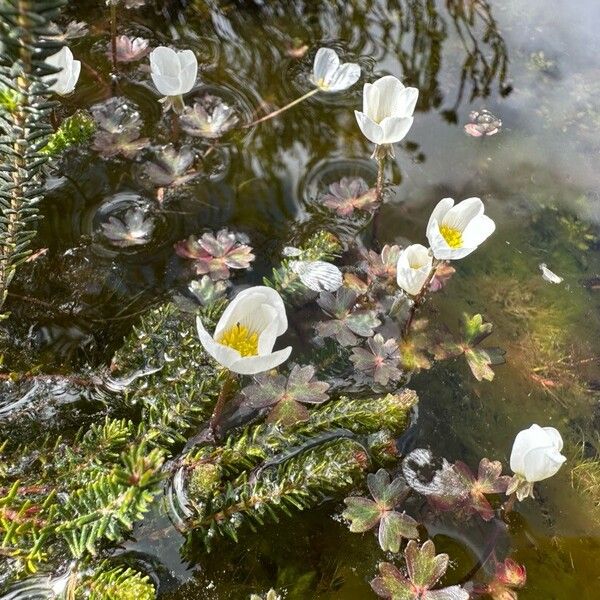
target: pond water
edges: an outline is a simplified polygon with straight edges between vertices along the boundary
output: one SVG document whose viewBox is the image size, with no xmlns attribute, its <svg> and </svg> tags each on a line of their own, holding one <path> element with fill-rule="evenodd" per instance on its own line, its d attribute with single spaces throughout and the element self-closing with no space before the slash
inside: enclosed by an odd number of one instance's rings
<svg viewBox="0 0 600 600">
<path fill-rule="evenodd" d="M 234 107 L 243 122 L 309 91 L 308 77 L 316 48 L 327 45 L 363 68 L 360 82 L 344 94 L 320 94 L 253 129 L 234 128 L 217 144 L 205 139 L 199 146 L 205 156 L 200 176 L 169 191 L 162 203 L 140 160 L 104 160 L 87 148 L 68 157 L 65 180 L 51 182 L 41 209 L 44 216 L 35 245 L 48 251 L 19 272 L 6 305 L 13 313 L 6 327 L 8 369 L 70 374 L 105 365 L 142 312 L 186 288 L 190 272 L 172 247 L 181 239 L 223 227 L 246 235 L 257 257 L 252 269 L 236 278 L 235 284 L 256 284 L 281 260 L 281 249 L 320 228 L 315 196 L 343 176 L 360 175 L 374 185 L 377 166 L 352 114 L 361 104 L 362 84 L 388 73 L 421 90 L 413 126 L 386 169 L 386 199 L 377 233 L 379 244 L 425 242 L 424 231 L 431 210 L 441 197 L 481 197 L 498 229 L 479 250 L 454 265 L 457 271 L 443 291 L 433 296 L 423 313 L 455 330 L 463 313 L 480 313 L 495 326 L 488 343 L 506 350 L 506 363 L 494 367 L 494 381 L 476 382 L 461 359 L 447 361 L 411 377 L 410 385 L 421 397 L 414 422 L 400 442 L 404 451 L 429 446 L 435 455 L 476 465 L 484 455 L 507 464 L 514 434 L 534 423 L 556 427 L 563 435 L 568 462 L 555 477 L 536 486 L 537 499 L 519 503 L 509 519 L 511 532 L 435 518 L 426 524 L 429 534 L 452 561 L 444 583 L 458 583 L 485 554 L 490 537 L 498 535 L 498 546 L 527 568 L 527 584 L 519 599 L 600 598 L 600 512 L 592 497 L 572 488 L 571 470 L 582 456 L 595 459 L 600 451 L 600 183 L 598 164 L 600 145 L 600 6 L 596 1 L 368 0 L 321 2 L 191 2 L 151 2 L 156 8 L 121 13 L 118 32 L 194 51 L 201 67 L 196 95 L 213 94 Z M 238 544 L 223 540 L 208 555 L 200 544 L 187 544 L 157 504 L 152 516 L 136 528 L 121 550 L 134 556 L 155 576 L 161 597 L 176 599 L 245 598 L 273 587 L 291 598 L 374 598 L 369 584 L 383 555 L 373 534 L 351 534 L 339 517 L 341 505 L 334 502 L 245 535 Z M 70 2 L 64 18 L 87 22 L 91 33 L 68 44 L 84 65 L 78 87 L 58 111 L 64 116 L 120 95 L 143 119 L 140 136 L 169 142 L 170 120 L 162 115 L 143 60 L 123 65 L 121 76 L 111 82 L 107 49 L 108 15 L 102 2 Z M 34 408 L 25 432 L 75 430 L 87 416 L 85 404 L 63 388 Z M 113 244 L 103 225 L 131 210 L 137 228 L 146 218 L 148 243 Z M 474 137 L 464 132 L 473 112 L 485 109 L 502 121 L 499 133 Z M 0 403 L 3 417 L 31 400 L 8 394 Z M 541 263 L 564 279 L 559 285 L 542 279 Z"/>
</svg>

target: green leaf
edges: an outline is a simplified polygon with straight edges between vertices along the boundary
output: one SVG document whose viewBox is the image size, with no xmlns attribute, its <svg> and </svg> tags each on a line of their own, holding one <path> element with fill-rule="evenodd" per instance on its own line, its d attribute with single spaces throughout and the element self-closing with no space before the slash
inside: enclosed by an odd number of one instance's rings
<svg viewBox="0 0 600 600">
<path fill-rule="evenodd" d="M 414 585 L 421 587 L 432 588 L 445 573 L 448 567 L 449 559 L 447 554 L 436 555 L 434 543 L 428 539 L 420 548 L 415 541 L 411 540 L 408 544 L 405 551 L 405 556 L 408 574 L 411 581 Z"/>
<path fill-rule="evenodd" d="M 343 518 L 351 522 L 349 529 L 352 532 L 360 533 L 365 532 L 373 528 L 379 522 L 381 514 L 380 508 L 376 503 L 369 499 L 361 497 L 347 497 L 344 501 L 347 506 L 346 510 L 342 514 Z"/>
<path fill-rule="evenodd" d="M 474 346 L 478 344 L 491 334 L 493 326 L 492 323 L 484 323 L 482 315 L 478 314 L 470 317 L 466 314 L 463 315 L 464 321 L 465 338 L 469 345 Z"/>
<path fill-rule="evenodd" d="M 377 595 L 393 600 L 414 600 L 416 597 L 411 583 L 392 563 L 379 563 L 379 569 L 380 575 L 371 581 L 371 586 Z"/>
<path fill-rule="evenodd" d="M 479 381 L 485 380 L 492 381 L 494 377 L 494 372 L 491 367 L 491 359 L 486 350 L 478 348 L 470 348 L 465 351 L 465 357 L 469 367 L 475 378 Z"/>
<path fill-rule="evenodd" d="M 417 521 L 405 514 L 394 511 L 389 511 L 384 513 L 381 519 L 379 527 L 378 538 L 380 546 L 383 551 L 398 552 L 403 538 L 410 539 L 414 539 L 418 537 Z"/>
</svg>

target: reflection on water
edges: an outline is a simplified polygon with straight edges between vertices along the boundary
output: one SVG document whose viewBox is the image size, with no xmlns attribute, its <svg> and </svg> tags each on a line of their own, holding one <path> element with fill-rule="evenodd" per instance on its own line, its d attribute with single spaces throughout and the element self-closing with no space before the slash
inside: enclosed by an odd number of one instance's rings
<svg viewBox="0 0 600 600">
<path fill-rule="evenodd" d="M 37 245 L 50 251 L 24 267 L 9 299 L 13 316 L 3 337 L 12 340 L 13 362 L 68 372 L 87 362 L 104 365 L 143 309 L 176 291 L 189 297 L 187 264 L 172 249 L 176 242 L 225 227 L 247 235 L 258 259 L 241 283 L 258 282 L 286 246 L 295 245 L 323 224 L 346 240 L 352 232 L 320 199 L 342 177 L 360 177 L 371 187 L 377 174 L 370 149 L 355 125 L 353 108 L 360 108 L 361 84 L 388 72 L 421 89 L 415 123 L 387 176 L 396 182 L 382 211 L 380 243 L 417 242 L 432 206 L 441 197 L 483 196 L 499 229 L 484 250 L 461 262 L 460 271 L 433 301 L 429 316 L 454 328 L 464 312 L 481 311 L 495 326 L 492 342 L 507 351 L 507 365 L 497 368 L 494 383 L 473 383 L 458 361 L 415 376 L 411 383 L 421 396 L 418 420 L 401 442 L 404 448 L 430 447 L 434 455 L 475 465 L 482 455 L 506 461 L 514 433 L 534 421 L 556 426 L 572 441 L 585 439 L 587 456 L 597 457 L 600 297 L 592 282 L 600 275 L 600 186 L 598 175 L 600 9 L 593 0 L 583 0 L 578 8 L 553 0 L 495 2 L 483 0 L 340 0 L 330 2 L 162 1 L 120 23 L 123 33 L 194 50 L 201 65 L 200 83 L 188 98 L 200 106 L 174 140 L 169 118 L 162 115 L 143 63 L 122 66 L 116 82 L 111 80 L 106 49 L 107 21 L 102 2 L 70 3 L 68 17 L 89 22 L 91 36 L 71 41 L 74 52 L 88 65 L 67 110 L 98 104 L 104 124 L 91 152 L 66 157 L 64 176 L 47 195 Z M 126 552 L 147 558 L 168 598 L 241 598 L 274 587 L 287 590 L 287 598 L 370 598 L 368 583 L 380 555 L 374 537 L 353 535 L 332 516 L 340 507 L 326 506 L 312 514 L 268 527 L 238 545 L 225 541 L 208 557 L 199 545 L 186 545 L 161 514 L 140 526 Z M 500 546 L 528 567 L 528 585 L 519 598 L 596 598 L 600 544 L 597 515 L 571 488 L 567 469 L 541 487 L 539 503 L 524 503 L 512 517 L 510 538 L 499 531 Z M 0 407 L 41 422 L 54 419 L 69 429 L 93 416 L 83 408 L 103 394 L 71 382 L 35 381 L 10 386 Z M 252 128 L 229 127 L 234 118 L 244 124 L 305 92 L 311 62 L 319 45 L 327 45 L 363 67 L 361 81 L 344 96 L 320 94 L 279 117 Z M 456 560 L 448 584 L 461 580 L 479 560 L 492 533 L 432 517 L 427 526 L 439 548 Z M 164 495 L 177 519 L 186 509 L 177 477 Z M 559 286 L 544 281 L 538 267 L 543 262 L 564 280 Z M 48 399 L 42 411 L 30 398 Z M 480 136 L 464 135 L 469 122 Z M 111 95 L 128 99 L 117 107 Z M 63 408 L 77 405 L 75 417 Z M 121 383 L 108 381 L 109 392 Z"/>
</svg>

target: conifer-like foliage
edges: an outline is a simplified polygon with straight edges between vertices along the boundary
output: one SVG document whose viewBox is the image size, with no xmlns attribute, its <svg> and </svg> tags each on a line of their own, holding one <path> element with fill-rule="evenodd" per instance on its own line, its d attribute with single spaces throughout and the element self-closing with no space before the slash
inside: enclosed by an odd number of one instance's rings
<svg viewBox="0 0 600 600">
<path fill-rule="evenodd" d="M 0 170 L 0 310 L 5 300 L 9 286 L 17 267 L 28 255 L 30 242 L 35 233 L 35 222 L 38 216 L 37 206 L 41 198 L 42 170 L 45 158 L 41 150 L 47 143 L 52 129 L 49 123 L 49 114 L 53 105 L 48 101 L 47 86 L 42 77 L 53 72 L 44 62 L 45 58 L 56 49 L 56 42 L 45 41 L 43 37 L 48 31 L 48 25 L 58 14 L 60 7 L 65 4 L 65 0 L 0 0 L 0 85 L 2 97 L 0 104 L 0 159 L 2 163 Z"/>
</svg>

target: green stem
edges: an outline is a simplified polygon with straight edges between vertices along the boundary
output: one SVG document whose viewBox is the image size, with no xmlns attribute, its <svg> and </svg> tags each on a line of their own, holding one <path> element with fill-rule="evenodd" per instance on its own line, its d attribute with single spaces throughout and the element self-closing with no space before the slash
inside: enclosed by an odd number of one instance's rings
<svg viewBox="0 0 600 600">
<path fill-rule="evenodd" d="M 215 439 L 218 437 L 219 423 L 221 419 L 223 411 L 235 388 L 236 376 L 231 371 L 227 370 L 225 380 L 222 386 L 210 420 L 209 425 Z"/>
<path fill-rule="evenodd" d="M 374 246 L 379 246 L 379 241 L 378 243 L 381 219 L 381 209 L 383 197 L 384 170 L 385 168 L 385 154 L 379 151 L 379 145 L 375 152 L 378 169 L 377 174 L 376 186 L 375 195 L 376 193 L 377 208 L 373 218 L 372 235 L 372 242 Z"/>
<path fill-rule="evenodd" d="M 279 109 L 272 112 L 246 125 L 245 127 L 248 128 L 263 122 L 271 119 L 279 115 L 294 106 L 314 95 L 319 91 L 319 88 L 315 88 L 307 93 Z"/>
</svg>

